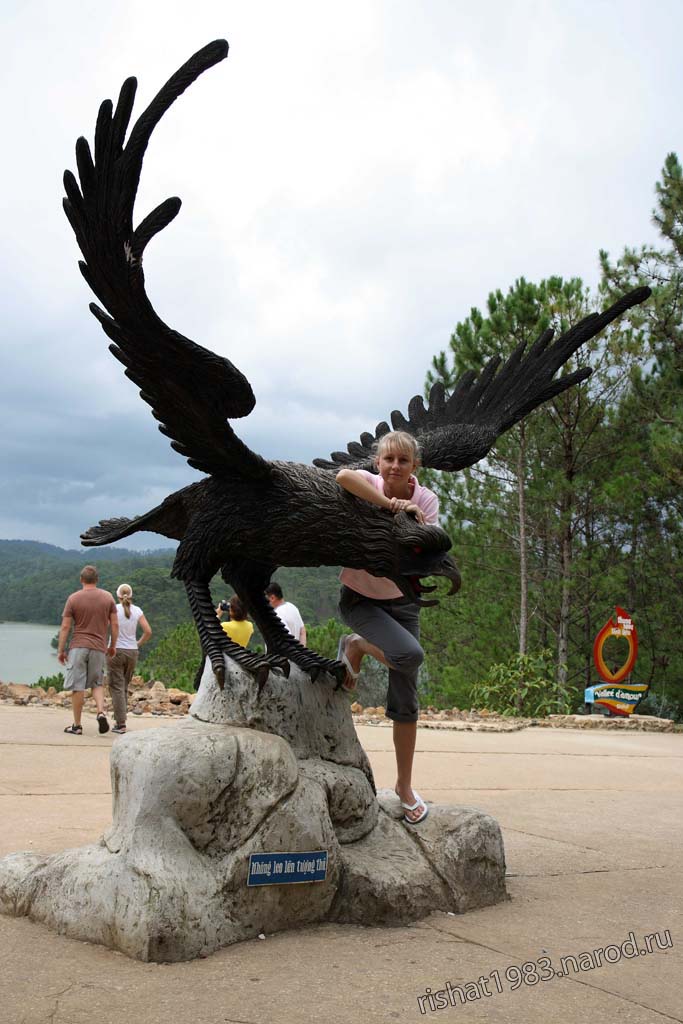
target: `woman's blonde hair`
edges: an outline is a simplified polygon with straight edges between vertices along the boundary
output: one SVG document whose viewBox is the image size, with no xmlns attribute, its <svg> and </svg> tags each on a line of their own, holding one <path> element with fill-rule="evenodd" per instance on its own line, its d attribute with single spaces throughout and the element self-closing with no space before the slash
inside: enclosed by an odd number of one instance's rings
<svg viewBox="0 0 683 1024">
<path fill-rule="evenodd" d="M 376 443 L 375 448 L 375 461 L 377 462 L 383 453 L 392 449 L 409 456 L 417 467 L 421 462 L 421 455 L 418 443 L 414 436 L 404 431 L 390 431 L 382 436 Z"/>
<path fill-rule="evenodd" d="M 118 586 L 116 593 L 123 607 L 126 618 L 130 618 L 131 614 L 130 610 L 132 595 L 132 589 L 130 585 L 125 583 Z"/>
</svg>

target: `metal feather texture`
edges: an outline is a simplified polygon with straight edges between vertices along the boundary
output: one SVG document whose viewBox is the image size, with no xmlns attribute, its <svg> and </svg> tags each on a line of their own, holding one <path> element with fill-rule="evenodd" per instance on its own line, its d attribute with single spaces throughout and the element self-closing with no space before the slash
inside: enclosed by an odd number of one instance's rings
<svg viewBox="0 0 683 1024">
<path fill-rule="evenodd" d="M 453 472 L 471 466 L 486 456 L 498 437 L 541 405 L 589 377 L 592 371 L 585 367 L 555 379 L 555 374 L 583 344 L 598 334 L 632 307 L 645 301 L 651 293 L 649 288 L 641 287 L 625 295 L 603 312 L 587 316 L 552 342 L 554 331 L 545 330 L 525 355 L 525 344 L 520 344 L 502 365 L 499 356 L 491 359 L 478 377 L 471 370 L 461 376 L 448 397 L 441 382 L 436 382 L 431 389 L 426 409 L 420 395 L 409 401 L 407 418 L 399 410 L 391 413 L 392 429 L 409 432 L 419 443 L 424 467 Z M 390 429 L 386 422 L 380 422 L 373 433 L 363 432 L 359 442 L 350 441 L 346 452 L 333 452 L 329 460 L 317 458 L 312 461 L 320 468 L 336 471 L 343 467 L 372 469 L 377 441 Z"/>
<path fill-rule="evenodd" d="M 83 137 L 75 143 L 79 182 L 69 170 L 63 175 L 66 197 L 62 203 L 84 258 L 80 265 L 83 276 L 105 309 L 94 303 L 89 307 L 112 342 L 109 349 L 124 366 L 126 375 L 139 387 L 142 399 L 150 405 L 161 431 L 194 468 L 212 475 L 239 475 L 262 480 L 270 475 L 270 465 L 237 438 L 227 420 L 248 415 L 256 402 L 249 382 L 229 360 L 216 355 L 168 327 L 156 314 L 146 293 L 142 266 L 144 252 L 151 239 L 168 225 L 180 211 L 181 199 L 167 198 L 133 227 L 134 206 L 145 152 L 156 124 L 178 98 L 202 73 L 227 57 L 228 43 L 217 39 L 194 54 L 165 84 L 133 126 L 125 143 L 138 83 L 131 77 L 123 83 L 115 109 L 109 99 L 101 104 L 96 125 L 93 151 Z"/>
<path fill-rule="evenodd" d="M 418 605 L 435 603 L 420 580 L 437 575 L 450 580 L 452 594 L 461 583 L 448 536 L 439 526 L 416 523 L 406 511 L 394 515 L 343 490 L 329 471 L 342 466 L 371 466 L 375 442 L 392 428 L 385 420 L 327 461 L 316 460 L 317 467 L 264 461 L 237 438 L 227 420 L 248 415 L 256 402 L 248 381 L 234 365 L 168 327 L 156 313 L 146 293 L 142 265 L 147 245 L 180 212 L 180 199 L 166 198 L 134 226 L 134 207 L 144 156 L 154 128 L 172 104 L 199 75 L 228 56 L 228 43 L 219 39 L 197 52 L 168 81 L 128 132 L 137 84 L 131 77 L 123 84 L 116 106 L 106 99 L 99 108 L 93 150 L 82 137 L 75 146 L 78 177 L 66 171 L 64 207 L 83 255 L 81 272 L 102 305 L 90 305 L 127 377 L 136 384 L 173 448 L 209 476 L 167 497 L 160 505 L 137 517 L 107 519 L 82 534 L 85 546 L 107 545 L 145 529 L 179 541 L 172 575 L 184 582 L 202 646 L 221 685 L 225 677 L 225 654 L 256 675 L 261 689 L 267 669 L 286 671 L 292 659 L 312 675 L 331 672 L 340 682 L 346 677 L 346 667 L 307 650 L 291 638 L 265 599 L 264 590 L 277 566 L 345 565 L 391 579 L 406 597 Z M 497 437 L 538 405 L 588 376 L 587 368 L 554 380 L 555 374 L 579 346 L 630 307 L 648 296 L 648 288 L 627 295 L 600 316 L 590 316 L 552 343 L 552 332 L 544 333 L 525 356 L 521 347 L 502 365 L 493 359 L 479 376 L 464 374 L 449 397 L 438 383 L 432 389 L 427 407 L 418 395 L 409 402 L 407 415 L 391 413 L 392 426 L 412 432 L 421 443 L 424 465 L 455 471 L 484 458 Z M 267 657 L 238 650 L 225 637 L 214 611 L 209 585 L 218 570 L 242 600 L 267 644 Z"/>
</svg>

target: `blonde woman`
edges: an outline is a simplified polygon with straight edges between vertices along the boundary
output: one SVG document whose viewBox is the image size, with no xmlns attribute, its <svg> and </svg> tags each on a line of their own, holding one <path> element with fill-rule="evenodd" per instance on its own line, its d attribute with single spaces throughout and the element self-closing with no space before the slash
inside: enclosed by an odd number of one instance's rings
<svg viewBox="0 0 683 1024">
<path fill-rule="evenodd" d="M 422 821 L 428 814 L 427 804 L 412 787 L 412 773 L 418 715 L 417 678 L 424 654 L 419 642 L 419 607 L 403 596 L 397 586 L 389 579 L 376 577 L 362 570 L 344 568 L 340 577 L 342 584 L 339 608 L 341 617 L 356 633 L 341 638 L 338 657 L 347 667 L 346 689 L 354 689 L 364 655 L 371 655 L 390 669 L 385 715 L 393 721 L 393 736 L 397 766 L 396 792 L 404 810 L 404 821 L 414 825 Z M 438 520 L 438 498 L 432 491 L 420 485 L 414 473 L 419 464 L 419 450 L 414 436 L 402 431 L 392 431 L 383 436 L 378 443 L 375 459 L 377 474 L 361 470 L 341 469 L 336 478 L 341 487 L 357 497 L 385 509 L 390 515 L 403 511 L 413 515 L 421 523 L 437 524 Z"/>
<path fill-rule="evenodd" d="M 121 734 L 126 732 L 128 688 L 136 666 L 139 648 L 150 639 L 152 632 L 141 608 L 132 603 L 132 587 L 124 583 L 118 587 L 116 593 L 118 600 L 116 607 L 119 627 L 119 634 L 114 655 L 108 659 L 108 667 L 109 689 L 113 706 L 113 713 L 116 723 L 111 732 Z M 137 628 L 139 624 L 143 632 L 141 638 L 137 640 Z"/>
</svg>

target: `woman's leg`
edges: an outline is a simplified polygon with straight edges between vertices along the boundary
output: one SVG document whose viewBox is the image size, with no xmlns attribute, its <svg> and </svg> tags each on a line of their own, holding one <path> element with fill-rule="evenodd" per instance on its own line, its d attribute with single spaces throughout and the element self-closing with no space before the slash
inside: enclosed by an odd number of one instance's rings
<svg viewBox="0 0 683 1024">
<path fill-rule="evenodd" d="M 352 664 L 351 649 L 373 655 L 389 668 L 389 682 L 386 715 L 394 721 L 393 734 L 397 767 L 396 791 L 403 803 L 414 804 L 415 798 L 411 783 L 418 712 L 417 689 L 417 675 L 424 656 L 419 641 L 419 607 L 412 605 L 378 605 L 368 601 L 351 598 L 342 594 L 340 612 L 343 619 L 360 637 L 349 642 L 346 649 Z M 419 820 L 425 809 L 421 803 L 414 811 L 405 811 L 409 820 Z"/>
<path fill-rule="evenodd" d="M 359 673 L 363 657 L 368 654 L 373 657 L 388 668 L 391 667 L 387 661 L 383 651 L 360 635 L 356 633 L 351 635 L 347 643 L 346 649 L 346 653 L 354 672 Z"/>
<path fill-rule="evenodd" d="M 122 727 L 126 725 L 126 720 L 128 705 L 128 691 L 131 680 L 135 670 L 138 658 L 138 654 L 137 650 L 125 651 L 125 663 L 123 675 L 124 676 L 123 697 L 123 708 L 124 710 L 123 721 L 118 723 Z"/>
<path fill-rule="evenodd" d="M 345 623 L 355 630 L 356 636 L 352 637 L 347 644 L 346 650 L 355 671 L 354 657 L 360 665 L 363 654 L 370 654 L 389 669 L 389 697 L 395 696 L 399 706 L 395 706 L 396 715 L 389 716 L 413 720 L 417 719 L 416 679 L 418 670 L 424 655 L 419 643 L 419 607 L 411 605 L 382 605 L 358 596 L 350 596 L 345 587 L 339 605 L 340 616 Z M 396 702 L 389 700 L 388 707 Z"/>
<path fill-rule="evenodd" d="M 412 637 L 417 649 L 413 648 L 412 659 L 397 669 L 390 667 L 389 676 L 389 689 L 387 701 L 387 715 L 393 719 L 393 738 L 397 767 L 397 780 L 395 789 L 403 803 L 412 804 L 416 802 L 412 784 L 412 772 L 417 732 L 417 718 L 419 709 L 417 697 L 417 680 L 419 668 L 425 656 L 419 642 L 419 607 L 411 604 L 389 606 L 390 613 L 400 626 Z M 421 803 L 412 811 L 405 810 L 405 815 L 410 820 L 417 820 L 424 814 L 425 806 Z"/>
<path fill-rule="evenodd" d="M 125 663 L 125 657 L 121 652 L 116 651 L 113 658 L 108 659 L 109 690 L 112 701 L 113 713 L 117 726 L 124 728 L 126 723 L 127 702 L 125 696 L 125 681 L 124 677 Z"/>
<path fill-rule="evenodd" d="M 412 771 L 417 731 L 417 722 L 401 722 L 394 720 L 393 725 L 393 738 L 397 767 L 397 780 L 395 790 L 402 802 L 412 804 L 416 802 L 412 785 Z M 420 818 L 425 805 L 419 805 L 414 811 L 406 811 L 406 816 L 412 819 Z"/>
</svg>

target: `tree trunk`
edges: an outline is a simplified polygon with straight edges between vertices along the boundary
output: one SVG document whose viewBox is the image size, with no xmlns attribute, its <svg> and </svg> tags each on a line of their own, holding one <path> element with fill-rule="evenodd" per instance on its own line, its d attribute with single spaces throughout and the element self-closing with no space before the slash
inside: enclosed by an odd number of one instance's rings
<svg viewBox="0 0 683 1024">
<path fill-rule="evenodd" d="M 568 428 L 563 442 L 564 452 L 564 472 L 563 489 L 560 502 L 560 564 L 561 584 L 560 609 L 558 635 L 558 660 L 557 679 L 558 689 L 566 689 L 568 676 L 569 629 L 570 625 L 573 522 L 573 515 L 576 495 L 573 482 L 575 470 L 575 463 L 572 428 Z M 571 418 L 568 414 L 565 418 L 567 423 L 571 423 Z"/>
<path fill-rule="evenodd" d="M 630 614 L 633 614 L 637 606 L 637 566 L 638 544 L 638 529 L 639 525 L 637 516 L 634 514 L 631 530 L 631 540 L 629 558 L 628 562 L 629 566 L 629 605 L 628 610 Z"/>
<path fill-rule="evenodd" d="M 568 648 L 571 601 L 572 536 L 572 524 L 571 520 L 572 500 L 571 493 L 567 493 L 562 501 L 560 555 L 561 589 L 558 637 L 558 664 L 557 681 L 559 687 L 566 687 L 568 676 Z"/>
<path fill-rule="evenodd" d="M 548 519 L 547 514 L 542 524 L 541 543 L 541 556 L 540 567 L 542 583 L 541 591 L 542 609 L 540 635 L 540 646 L 542 650 L 550 649 L 551 644 L 549 633 L 550 614 L 547 596 L 547 587 L 550 576 L 550 543 Z"/>
<path fill-rule="evenodd" d="M 584 594 L 584 635 L 585 651 L 584 688 L 588 688 L 591 684 L 593 669 L 592 647 L 593 641 L 593 625 L 591 609 L 591 597 L 593 590 L 593 556 L 595 541 L 595 525 L 593 505 L 589 501 L 585 516 L 585 545 L 587 570 Z"/>
<path fill-rule="evenodd" d="M 524 426 L 523 422 L 520 426 L 520 442 L 517 463 L 519 538 L 520 594 L 519 629 L 519 652 L 522 656 L 527 653 L 528 621 L 528 569 L 526 523 L 525 468 L 526 442 Z"/>
</svg>

